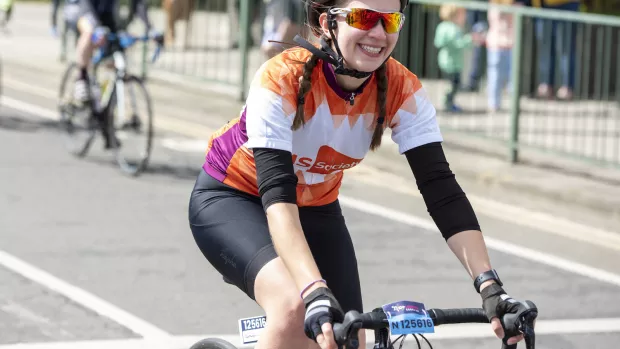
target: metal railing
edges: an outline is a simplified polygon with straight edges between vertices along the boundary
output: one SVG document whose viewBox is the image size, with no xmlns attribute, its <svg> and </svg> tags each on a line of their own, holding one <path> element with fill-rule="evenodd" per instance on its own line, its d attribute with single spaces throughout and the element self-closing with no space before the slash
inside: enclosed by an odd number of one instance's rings
<svg viewBox="0 0 620 349">
<path fill-rule="evenodd" d="M 219 83 L 232 86 L 247 86 L 248 70 L 256 71 L 264 59 L 260 54 L 258 46 L 260 42 L 260 12 L 261 8 L 253 6 L 254 1 L 240 1 L 237 9 L 234 0 L 221 0 L 217 1 L 205 0 L 182 0 L 187 4 L 194 4 L 190 21 L 180 20 L 175 23 L 175 36 L 173 40 L 168 36 L 166 44 L 166 54 L 161 56 L 160 62 L 150 68 L 177 74 L 209 83 Z M 150 10 L 151 19 L 158 29 L 168 31 L 170 26 L 165 11 L 160 8 Z M 240 97 L 243 92 L 240 88 Z"/>
<path fill-rule="evenodd" d="M 484 3 L 460 1 L 457 6 L 482 12 L 484 19 L 489 8 L 493 7 L 513 15 L 515 38 L 512 50 L 511 87 L 503 96 L 503 109 L 498 112 L 488 112 L 486 80 L 483 73 L 479 82 L 480 92 L 459 92 L 457 98 L 465 112 L 456 114 L 440 112 L 438 117 L 443 131 L 458 132 L 497 141 L 506 147 L 511 161 L 516 162 L 519 157 L 519 150 L 529 148 L 578 159 L 604 166 L 620 167 L 620 67 L 616 64 L 620 58 L 620 18 L 556 10 L 509 6 L 489 5 Z M 440 111 L 442 104 L 440 99 L 447 84 L 441 79 L 437 62 L 437 48 L 433 46 L 434 31 L 439 22 L 438 7 L 449 1 L 431 0 L 411 0 L 408 15 L 408 27 L 401 35 L 396 57 L 420 77 Z M 539 84 L 549 80 L 554 93 L 561 85 L 573 84 L 573 97 L 570 101 L 553 98 L 541 98 L 536 94 Z M 471 71 L 472 48 L 466 56 L 470 66 L 462 75 L 462 81 L 467 85 Z M 481 59 L 482 71 L 486 71 L 486 63 Z"/>
<path fill-rule="evenodd" d="M 505 148 L 510 160 L 516 163 L 521 149 L 533 149 L 587 161 L 602 166 L 620 167 L 620 68 L 617 63 L 620 59 L 620 18 L 572 12 L 524 7 L 491 5 L 482 2 L 458 1 L 457 5 L 471 11 L 479 11 L 485 19 L 487 10 L 492 7 L 514 15 L 515 41 L 512 51 L 511 88 L 503 93 L 501 111 L 491 113 L 487 111 L 486 62 L 484 52 L 480 59 L 479 90 L 475 92 L 459 92 L 456 99 L 465 112 L 457 114 L 442 112 L 442 99 L 449 82 L 442 79 L 437 64 L 437 49 L 433 44 L 435 29 L 439 23 L 438 8 L 447 0 L 410 0 L 407 16 L 394 56 L 420 78 L 439 111 L 438 117 L 442 130 L 494 141 Z M 213 3 L 207 9 L 207 0 L 197 0 L 188 48 L 182 49 L 183 29 L 179 30 L 175 44 L 162 57 L 162 62 L 148 68 L 169 72 L 203 80 L 207 83 L 223 83 L 237 88 L 239 98 L 244 99 L 252 75 L 266 59 L 259 51 L 261 11 L 257 11 L 255 1 L 240 0 L 238 47 L 232 47 L 231 19 L 220 0 Z M 551 59 L 552 85 L 557 89 L 562 83 L 566 53 L 574 52 L 574 68 L 568 70 L 574 74 L 570 81 L 574 86 L 572 100 L 542 99 L 536 96 L 538 85 L 543 79 L 540 70 L 542 56 Z M 465 56 L 466 67 L 460 80 L 466 85 L 470 74 L 473 50 L 469 49 Z M 151 17 L 158 28 L 165 29 L 164 13 L 159 9 L 152 9 Z M 226 0 L 227 7 L 234 0 Z"/>
</svg>

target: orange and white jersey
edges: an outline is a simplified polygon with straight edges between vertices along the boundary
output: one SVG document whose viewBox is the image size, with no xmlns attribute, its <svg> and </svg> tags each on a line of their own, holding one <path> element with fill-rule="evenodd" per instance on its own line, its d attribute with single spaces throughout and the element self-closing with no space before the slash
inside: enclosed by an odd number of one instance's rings
<svg viewBox="0 0 620 349">
<path fill-rule="evenodd" d="M 264 63 L 255 76 L 241 115 L 214 133 L 210 139 L 203 169 L 212 176 L 228 185 L 253 195 L 258 195 L 255 165 L 251 148 L 272 148 L 291 152 L 295 171 L 298 178 L 297 199 L 298 206 L 315 206 L 329 204 L 337 199 L 344 170 L 357 166 L 367 154 L 378 115 L 376 78 L 373 74 L 353 96 L 354 104 L 350 103 L 352 93 L 344 91 L 337 86 L 332 66 L 319 61 L 312 74 L 310 91 L 305 96 L 305 124 L 294 132 L 291 128 L 296 113 L 299 82 L 303 72 L 303 65 L 310 57 L 311 53 L 303 48 L 292 48 Z M 388 87 L 386 123 L 392 130 L 392 138 L 398 145 L 401 154 L 410 149 L 428 143 L 442 141 L 435 110 L 416 76 L 394 59 L 390 58 L 387 63 Z"/>
</svg>

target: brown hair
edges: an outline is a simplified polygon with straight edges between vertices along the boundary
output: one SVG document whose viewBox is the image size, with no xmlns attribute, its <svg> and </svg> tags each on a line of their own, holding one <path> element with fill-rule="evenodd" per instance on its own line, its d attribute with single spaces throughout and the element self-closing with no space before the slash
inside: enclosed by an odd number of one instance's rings
<svg viewBox="0 0 620 349">
<path fill-rule="evenodd" d="M 448 3 L 440 6 L 439 13 L 440 18 L 445 21 L 452 21 L 456 16 L 459 11 L 464 10 L 464 8 L 460 7 L 453 3 Z"/>
<path fill-rule="evenodd" d="M 375 150 L 380 146 L 387 112 L 386 108 L 388 84 L 386 63 L 384 63 L 375 73 L 377 84 L 377 95 L 378 117 L 375 126 L 370 146 L 370 150 Z M 292 129 L 296 130 L 305 123 L 304 107 L 305 101 L 305 97 L 311 88 L 311 79 L 312 73 L 318 62 L 318 57 L 313 54 L 308 61 L 304 63 L 303 72 L 300 82 L 297 99 L 297 111 L 293 122 Z M 324 12 L 342 2 L 344 0 L 308 0 L 307 8 L 307 25 L 313 34 L 317 37 L 321 37 L 329 43 L 331 43 L 331 39 L 323 35 L 319 20 L 320 15 Z M 401 0 L 401 11 L 409 0 Z"/>
</svg>

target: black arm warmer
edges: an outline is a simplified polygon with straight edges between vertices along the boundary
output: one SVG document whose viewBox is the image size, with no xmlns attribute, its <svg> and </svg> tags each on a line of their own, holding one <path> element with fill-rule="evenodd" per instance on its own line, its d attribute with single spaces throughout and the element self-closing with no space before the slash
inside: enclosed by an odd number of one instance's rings
<svg viewBox="0 0 620 349">
<path fill-rule="evenodd" d="M 265 211 L 271 205 L 275 203 L 282 202 L 296 204 L 296 187 L 298 180 L 294 172 L 291 152 L 276 149 L 262 148 L 254 148 L 253 153 L 256 166 L 257 178 L 258 187 L 264 209 Z"/>
<path fill-rule="evenodd" d="M 416 180 L 417 185 L 424 199 L 427 209 L 443 236 L 445 240 L 460 232 L 468 230 L 481 230 L 476 215 L 468 199 L 456 180 L 454 175 L 451 171 L 440 142 L 428 144 L 408 150 L 405 154 Z"/>
</svg>

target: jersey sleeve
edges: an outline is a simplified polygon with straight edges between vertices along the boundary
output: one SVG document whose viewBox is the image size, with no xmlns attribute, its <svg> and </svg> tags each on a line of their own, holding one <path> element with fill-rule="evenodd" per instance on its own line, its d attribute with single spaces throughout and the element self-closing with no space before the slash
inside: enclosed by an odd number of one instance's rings
<svg viewBox="0 0 620 349">
<path fill-rule="evenodd" d="M 281 61 L 280 57 L 276 56 L 264 64 L 256 74 L 251 85 L 246 102 L 246 127 L 248 138 L 246 148 L 268 148 L 292 151 L 292 136 L 293 132 L 291 128 L 296 111 L 296 101 L 297 85 L 295 84 L 294 71 Z"/>
<path fill-rule="evenodd" d="M 400 80 L 395 86 L 400 92 L 393 101 L 400 104 L 393 117 L 390 122 L 390 127 L 392 130 L 392 139 L 398 145 L 399 151 L 402 154 L 408 150 L 428 143 L 444 141 L 442 137 L 436 116 L 436 110 L 429 99 L 425 90 L 416 76 L 403 67 L 406 71 L 400 74 Z"/>
</svg>

